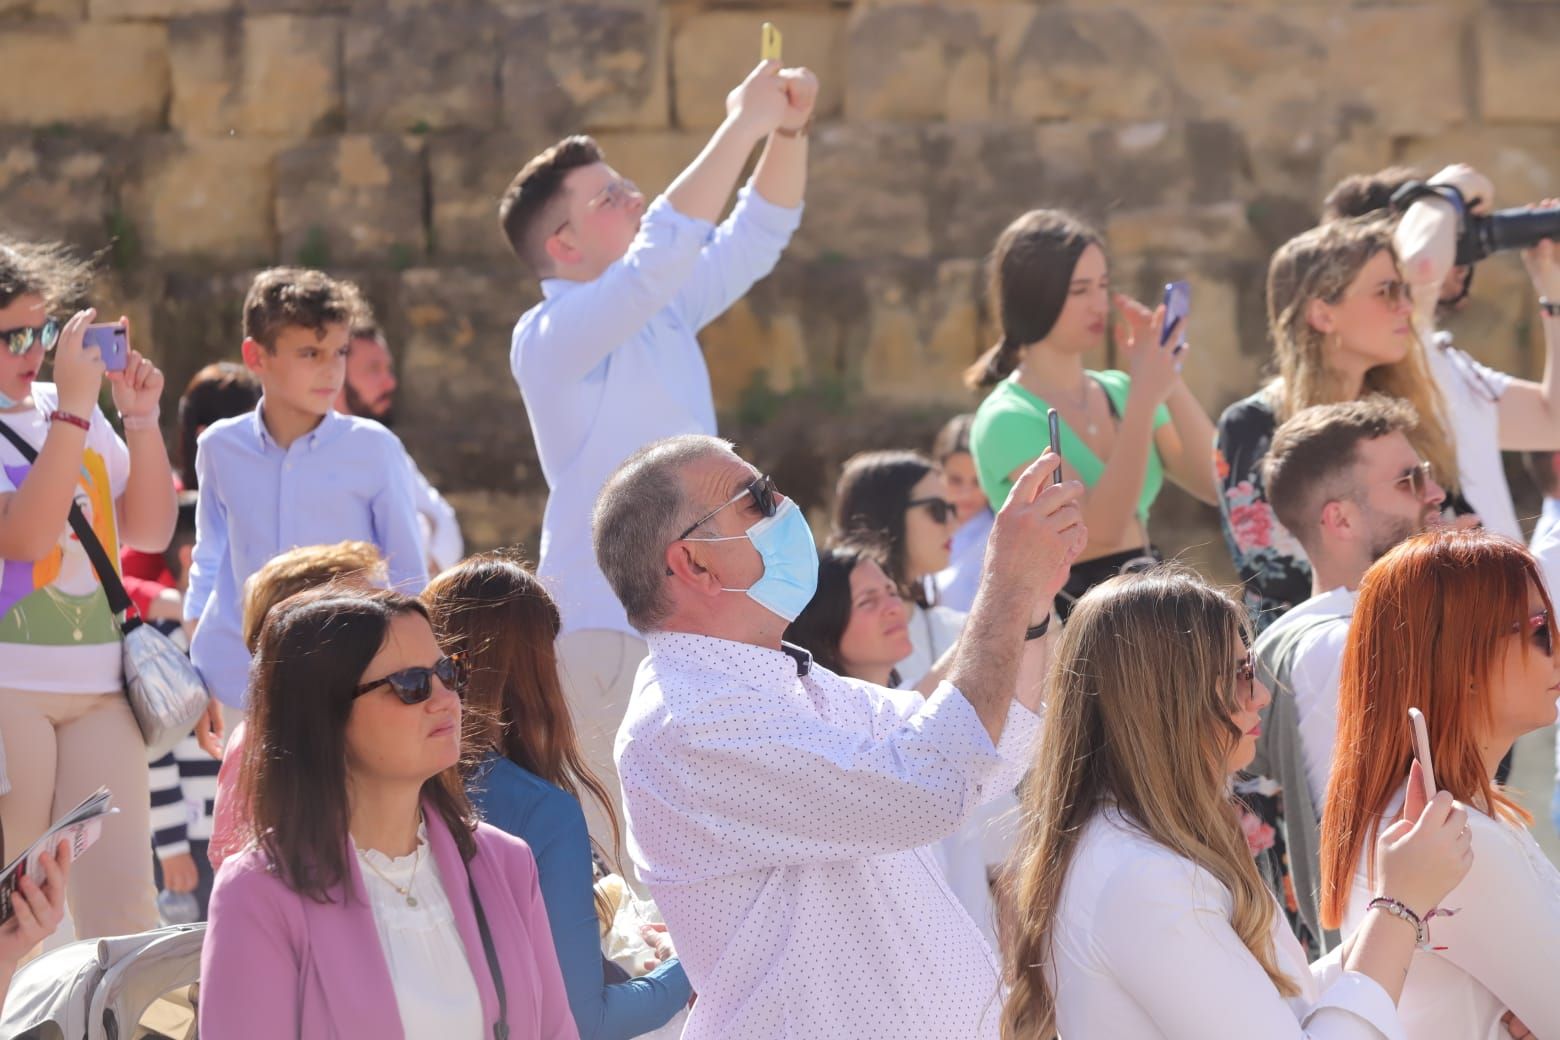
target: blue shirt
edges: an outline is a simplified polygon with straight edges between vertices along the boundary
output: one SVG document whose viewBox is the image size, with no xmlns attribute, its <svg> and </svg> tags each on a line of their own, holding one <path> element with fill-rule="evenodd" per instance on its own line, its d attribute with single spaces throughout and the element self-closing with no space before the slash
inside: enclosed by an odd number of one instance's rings
<svg viewBox="0 0 1560 1040">
<path fill-rule="evenodd" d="M 573 796 L 502 756 L 489 753 L 479 765 L 467 787 L 472 802 L 485 822 L 524 840 L 536 859 L 539 883 L 569 1001 L 581 1040 L 627 1040 L 665 1025 L 690 1000 L 691 988 L 681 962 L 674 957 L 641 978 L 613 984 L 604 983 L 600 932 L 594 900 L 590 839 L 581 805 Z"/>
<path fill-rule="evenodd" d="M 196 517 L 197 533 L 184 608 L 185 619 L 199 619 L 190 655 L 215 697 L 231 707 L 244 706 L 250 657 L 241 637 L 242 593 L 245 581 L 275 555 L 290 548 L 357 540 L 374 543 L 385 557 L 392 587 L 412 595 L 422 590 L 427 578 L 418 518 L 404 448 L 396 436 L 377 422 L 330 411 L 316 428 L 283 449 L 273 440 L 261 419 L 263 404 L 252 412 L 214 423 L 199 436 L 196 464 L 199 482 Z"/>
<path fill-rule="evenodd" d="M 597 566 L 590 533 L 595 497 L 610 474 L 639 448 L 670 435 L 716 433 L 716 418 L 709 374 L 696 335 L 771 271 L 799 223 L 802 211 L 769 204 L 751 187 L 743 187 L 731 215 L 719 227 L 679 214 L 663 196 L 651 204 L 627 253 L 591 283 L 548 278 L 542 282 L 543 301 L 519 318 L 512 337 L 511 367 L 523 397 L 549 495 L 544 514 L 538 568 L 563 614 L 563 630 L 604 629 L 633 633 L 622 608 Z"/>
</svg>

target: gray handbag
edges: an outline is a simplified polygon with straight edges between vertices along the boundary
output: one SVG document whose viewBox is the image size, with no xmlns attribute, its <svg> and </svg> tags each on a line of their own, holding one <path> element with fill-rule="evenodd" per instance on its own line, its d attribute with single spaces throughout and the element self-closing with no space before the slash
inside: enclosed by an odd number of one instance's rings
<svg viewBox="0 0 1560 1040">
<path fill-rule="evenodd" d="M 190 733 L 209 702 L 208 690 L 192 662 L 168 637 L 143 621 L 124 587 L 117 570 L 79 506 L 72 504 L 68 520 L 93 566 L 116 618 L 121 617 L 124 688 L 147 748 L 149 761 L 162 757 Z M 5 423 L 0 423 L 0 431 L 30 463 L 36 461 L 37 451 Z"/>
</svg>

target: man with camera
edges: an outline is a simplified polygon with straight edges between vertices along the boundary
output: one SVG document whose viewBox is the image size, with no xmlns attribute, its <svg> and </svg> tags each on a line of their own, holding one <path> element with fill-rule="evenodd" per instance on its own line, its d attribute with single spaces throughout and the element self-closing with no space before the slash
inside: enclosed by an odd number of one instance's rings
<svg viewBox="0 0 1560 1040">
<path fill-rule="evenodd" d="M 1398 168 L 1347 178 L 1326 199 L 1324 219 L 1359 217 L 1389 209 L 1400 215 L 1394 237 L 1403 276 L 1412 289 L 1415 328 L 1426 348 L 1427 362 L 1445 401 L 1446 419 L 1456 440 L 1460 496 L 1485 527 L 1521 541 L 1522 534 L 1503 469 L 1501 452 L 1560 449 L 1560 267 L 1553 239 L 1560 239 L 1560 203 L 1550 199 L 1539 205 L 1493 212 L 1493 188 L 1487 177 L 1466 164 L 1454 164 L 1425 181 L 1412 169 Z M 1450 333 L 1436 329 L 1438 311 L 1457 307 L 1466 297 L 1473 280 L 1474 265 L 1491 252 L 1518 248 L 1537 294 L 1546 351 L 1542 380 L 1523 380 L 1484 365 L 1453 345 Z"/>
</svg>

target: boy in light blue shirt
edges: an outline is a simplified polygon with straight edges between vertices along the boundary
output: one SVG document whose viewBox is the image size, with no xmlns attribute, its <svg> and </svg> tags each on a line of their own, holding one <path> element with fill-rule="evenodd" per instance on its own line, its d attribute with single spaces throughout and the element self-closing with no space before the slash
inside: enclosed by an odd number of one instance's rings
<svg viewBox="0 0 1560 1040">
<path fill-rule="evenodd" d="M 361 303 L 356 287 L 313 270 L 274 268 L 258 274 L 244 302 L 242 359 L 263 385 L 263 398 L 254 412 L 212 424 L 199 438 L 196 467 L 199 480 L 195 542 L 184 614 L 195 627 L 190 654 L 214 695 L 228 710 L 244 709 L 250 658 L 240 632 L 244 582 L 274 555 L 294 547 L 361 539 L 377 546 L 387 561 L 392 586 L 411 595 L 420 591 L 427 580 L 424 549 L 403 446 L 394 434 L 377 422 L 336 413 L 333 406 L 344 383 L 350 324 Z"/>
</svg>

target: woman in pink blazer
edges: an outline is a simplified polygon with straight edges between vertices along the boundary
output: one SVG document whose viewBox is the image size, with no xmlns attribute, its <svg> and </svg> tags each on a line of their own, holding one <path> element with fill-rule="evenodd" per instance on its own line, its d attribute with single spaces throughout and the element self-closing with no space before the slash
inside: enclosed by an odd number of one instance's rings
<svg viewBox="0 0 1560 1040">
<path fill-rule="evenodd" d="M 577 1040 L 531 854 L 525 843 L 474 820 L 455 769 L 460 749 L 462 666 L 441 653 L 421 604 L 394 592 L 328 588 L 296 596 L 274 611 L 264 630 L 250 688 L 250 734 L 242 770 L 256 838 L 248 848 L 226 861 L 216 877 L 202 962 L 200 1031 L 212 1040 L 422 1037 Z"/>
</svg>

